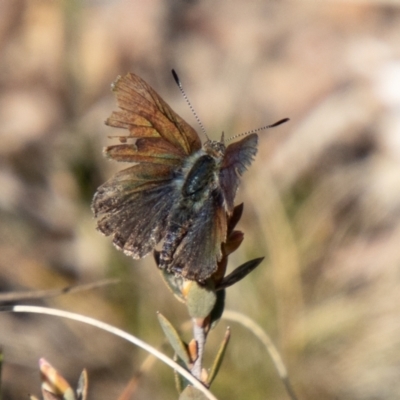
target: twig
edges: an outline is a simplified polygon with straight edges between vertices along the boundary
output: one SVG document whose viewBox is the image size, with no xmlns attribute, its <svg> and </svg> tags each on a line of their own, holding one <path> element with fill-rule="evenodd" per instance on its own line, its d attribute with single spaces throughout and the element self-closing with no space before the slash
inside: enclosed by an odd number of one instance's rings
<svg viewBox="0 0 400 400">
<path fill-rule="evenodd" d="M 203 324 L 199 325 L 197 322 L 197 319 L 193 318 L 192 320 L 193 324 L 193 333 L 194 339 L 197 343 L 197 357 L 195 361 L 191 370 L 192 375 L 201 381 L 202 367 L 202 363 L 206 339 L 206 335 L 205 330 Z"/>
</svg>

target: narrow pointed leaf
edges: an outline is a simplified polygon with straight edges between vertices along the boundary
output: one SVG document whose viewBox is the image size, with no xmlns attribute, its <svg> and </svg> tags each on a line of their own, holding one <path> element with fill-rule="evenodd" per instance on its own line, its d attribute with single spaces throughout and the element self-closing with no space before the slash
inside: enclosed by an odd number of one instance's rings
<svg viewBox="0 0 400 400">
<path fill-rule="evenodd" d="M 218 286 L 217 289 L 218 290 L 226 289 L 227 287 L 231 286 L 241 280 L 251 272 L 263 261 L 264 257 L 254 259 L 243 264 L 237 268 L 223 279 Z"/>
<path fill-rule="evenodd" d="M 162 328 L 168 340 L 173 348 L 175 352 L 182 361 L 188 366 L 190 365 L 190 357 L 187 350 L 186 345 L 184 344 L 175 328 L 172 325 L 161 313 L 158 313 L 157 317 Z"/>
<path fill-rule="evenodd" d="M 244 239 L 244 235 L 243 232 L 239 231 L 233 231 L 229 236 L 227 242 L 223 245 L 224 253 L 225 256 L 228 256 L 239 248 Z"/>
<path fill-rule="evenodd" d="M 217 354 L 210 371 L 207 384 L 209 385 L 209 387 L 215 378 L 219 370 L 223 360 L 230 337 L 230 330 L 229 327 L 226 331 L 225 336 L 222 342 Z"/>
<path fill-rule="evenodd" d="M 77 399 L 80 400 L 87 400 L 88 390 L 88 375 L 86 369 L 84 369 L 81 374 L 78 382 L 77 391 Z"/>
<path fill-rule="evenodd" d="M 69 384 L 57 370 L 42 357 L 39 361 L 42 383 L 42 392 L 46 391 L 61 398 L 65 400 L 76 400 L 75 394 Z M 50 400 L 51 396 L 46 395 Z"/>
<path fill-rule="evenodd" d="M 231 216 L 230 217 L 228 223 L 228 235 L 231 233 L 241 218 L 243 211 L 244 206 L 243 203 L 239 204 L 240 205 L 235 206 Z"/>
</svg>

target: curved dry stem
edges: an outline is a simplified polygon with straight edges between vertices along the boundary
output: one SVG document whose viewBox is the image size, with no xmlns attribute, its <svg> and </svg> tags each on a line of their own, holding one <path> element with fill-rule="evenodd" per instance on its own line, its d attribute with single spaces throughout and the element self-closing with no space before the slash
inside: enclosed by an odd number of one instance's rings
<svg viewBox="0 0 400 400">
<path fill-rule="evenodd" d="M 265 346 L 266 350 L 269 354 L 278 373 L 285 387 L 288 394 L 292 400 L 298 400 L 298 399 L 290 383 L 287 370 L 284 364 L 279 352 L 266 332 L 253 320 L 245 315 L 238 312 L 233 311 L 229 310 L 225 310 L 223 314 L 222 318 L 239 323 L 240 324 L 251 331 L 261 342 Z"/>
<path fill-rule="evenodd" d="M 202 392 L 209 400 L 217 400 L 217 398 L 202 384 L 187 371 L 171 359 L 150 345 L 134 336 L 122 330 L 100 321 L 93 318 L 70 312 L 49 308 L 35 306 L 17 305 L 18 306 L 8 307 L 2 310 L 7 311 L 26 313 L 33 313 L 51 315 L 78 321 L 101 329 L 124 339 L 140 347 L 160 360 L 175 370 L 191 383 L 196 388 Z"/>
</svg>

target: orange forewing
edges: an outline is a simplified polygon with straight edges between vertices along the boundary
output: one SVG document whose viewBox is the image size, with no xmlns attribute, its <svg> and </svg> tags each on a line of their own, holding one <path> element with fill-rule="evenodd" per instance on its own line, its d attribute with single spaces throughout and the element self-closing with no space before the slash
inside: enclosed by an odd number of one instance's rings
<svg viewBox="0 0 400 400">
<path fill-rule="evenodd" d="M 160 138 L 142 138 L 137 140 L 134 144 L 121 144 L 107 147 L 104 151 L 106 157 L 110 158 L 116 161 L 125 162 L 141 162 L 159 164 L 164 164 L 174 166 L 180 165 L 184 156 L 181 149 L 174 146 L 168 142 Z"/>
<path fill-rule="evenodd" d="M 195 130 L 173 111 L 163 99 L 145 82 L 135 74 L 130 73 L 125 76 L 117 79 L 113 86 L 113 90 L 117 97 L 118 106 L 124 111 L 120 112 L 114 112 L 106 122 L 109 126 L 129 128 L 130 137 L 160 137 L 174 146 L 182 150 L 184 154 L 188 155 L 201 148 L 201 142 Z"/>
<path fill-rule="evenodd" d="M 137 138 L 144 137 L 155 137 L 159 138 L 160 135 L 150 122 L 145 118 L 131 112 L 125 111 L 113 111 L 110 117 L 106 120 L 106 124 L 117 128 L 121 128 L 128 129 L 130 133 L 129 137 L 133 137 Z"/>
</svg>

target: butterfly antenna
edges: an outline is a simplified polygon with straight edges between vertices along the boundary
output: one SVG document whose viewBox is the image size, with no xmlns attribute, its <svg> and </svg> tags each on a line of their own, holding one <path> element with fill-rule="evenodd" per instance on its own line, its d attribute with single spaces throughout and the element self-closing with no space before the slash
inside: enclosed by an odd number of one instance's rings
<svg viewBox="0 0 400 400">
<path fill-rule="evenodd" d="M 289 118 L 284 118 L 270 125 L 269 125 L 252 130 L 236 135 L 232 136 L 226 140 L 228 142 L 239 137 L 248 135 L 254 133 L 259 132 L 259 131 L 275 127 L 287 122 L 288 120 L 289 122 Z"/>
<path fill-rule="evenodd" d="M 172 74 L 177 85 L 180 91 L 188 105 L 193 114 L 203 133 L 207 139 L 208 140 L 209 140 L 208 136 L 204 127 L 201 121 L 190 102 L 184 90 L 183 89 L 181 82 L 175 70 L 173 68 L 172 70 Z"/>
</svg>

